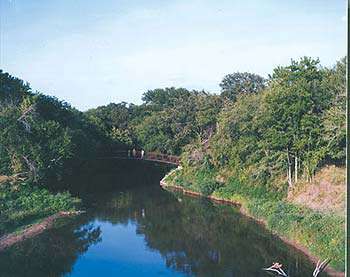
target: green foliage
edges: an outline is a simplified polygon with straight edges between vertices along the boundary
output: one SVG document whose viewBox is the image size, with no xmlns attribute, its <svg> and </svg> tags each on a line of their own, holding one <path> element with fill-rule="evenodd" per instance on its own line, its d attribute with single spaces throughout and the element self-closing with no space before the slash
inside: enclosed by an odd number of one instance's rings
<svg viewBox="0 0 350 277">
<path fill-rule="evenodd" d="M 282 199 L 284 195 L 281 192 L 269 191 L 268 187 L 263 186 L 256 184 L 243 184 L 237 179 L 233 177 L 231 177 L 226 184 L 220 190 L 229 194 L 232 193 L 236 193 L 249 198 L 266 199 L 275 200 Z"/>
<path fill-rule="evenodd" d="M 345 150 L 346 152 L 346 110 L 338 106 L 331 106 L 325 113 L 323 118 L 324 132 L 324 139 L 327 143 L 326 147 L 327 151 L 326 155 L 332 160 L 336 162 L 341 163 L 345 160 L 346 155 Z"/>
<path fill-rule="evenodd" d="M 217 127 L 215 132 L 206 143 L 207 147 L 197 147 L 199 142 L 195 141 L 185 149 L 190 153 L 185 157 L 208 157 L 217 172 L 228 172 L 243 183 L 253 183 L 276 193 L 286 193 L 286 184 L 292 185 L 297 179 L 304 178 L 309 181 L 318 169 L 325 164 L 344 164 L 345 146 L 345 60 L 340 61 L 333 69 L 322 68 L 317 60 L 305 57 L 297 61 L 292 60 L 291 65 L 276 68 L 270 78 L 267 87 L 259 93 L 242 93 L 235 97 L 235 101 L 226 103 L 218 114 Z M 187 165 L 200 167 L 204 162 L 204 158 L 197 158 L 196 163 Z"/>
<path fill-rule="evenodd" d="M 308 248 L 312 253 L 321 258 L 331 258 L 333 267 L 344 270 L 344 218 L 331 214 L 324 214 L 289 203 L 285 200 L 289 186 L 293 185 L 297 178 L 309 181 L 318 169 L 327 164 L 334 164 L 344 165 L 345 161 L 346 123 L 345 69 L 346 65 L 344 58 L 333 69 L 321 68 L 318 60 L 305 57 L 297 61 L 292 61 L 290 65 L 276 68 L 270 78 L 266 88 L 259 93 L 237 93 L 233 101 L 225 103 L 218 115 L 216 132 L 203 144 L 198 139 L 187 145 L 181 161 L 182 169 L 174 180 L 182 180 L 176 183 L 207 195 L 213 195 L 241 203 L 250 214 L 265 221 L 268 227 L 276 232 L 300 243 Z M 216 180 L 224 178 L 223 184 L 215 186 Z"/>
<path fill-rule="evenodd" d="M 88 110 L 85 114 L 89 121 L 91 123 L 106 137 L 111 138 L 113 142 L 106 142 L 113 146 L 119 148 L 125 148 L 125 146 L 131 146 L 133 142 L 133 138 L 129 129 L 128 128 L 129 121 L 131 120 L 131 114 L 126 102 L 122 102 L 117 104 L 113 103 L 106 106 L 102 106 L 95 109 Z"/>
<path fill-rule="evenodd" d="M 183 170 L 174 172 L 173 177 L 166 180 L 168 185 L 175 184 L 185 188 L 203 193 L 205 195 L 212 195 L 240 203 L 248 213 L 258 219 L 263 220 L 266 224 L 267 228 L 292 240 L 296 241 L 309 249 L 313 254 L 321 259 L 331 258 L 331 265 L 338 270 L 344 270 L 345 258 L 345 219 L 335 214 L 325 214 L 287 202 L 283 198 L 283 194 L 270 192 L 265 188 L 241 183 L 237 178 L 230 178 L 227 183 L 219 185 L 215 182 L 215 174 L 204 170 L 200 170 L 195 174 L 191 174 Z"/>
<path fill-rule="evenodd" d="M 109 141 L 93 124 L 89 122 L 85 115 L 71 107 L 66 103 L 53 97 L 31 92 L 28 85 L 24 85 L 23 81 L 1 72 L 0 96 L 0 174 L 10 175 L 19 174 L 29 177 L 29 179 L 37 184 L 47 186 L 56 182 L 50 182 L 60 180 L 67 170 L 79 164 L 82 160 L 95 157 L 102 144 Z"/>
<path fill-rule="evenodd" d="M 346 106 L 346 58 L 340 61 L 331 69 L 321 67 L 318 59 L 304 57 L 297 61 L 292 60 L 290 65 L 277 67 L 270 76 L 268 82 L 256 74 L 236 73 L 225 76 L 221 84 L 222 96 L 213 95 L 203 91 L 190 91 L 184 88 L 170 88 L 150 90 L 144 93 L 141 105 L 128 104 L 124 102 L 100 107 L 82 113 L 55 98 L 31 92 L 29 85 L 20 80 L 0 71 L 0 173 L 8 175 L 18 174 L 27 176 L 30 182 L 51 188 L 56 188 L 49 180 L 58 180 L 83 160 L 96 157 L 99 153 L 110 153 L 116 150 L 134 147 L 157 152 L 181 155 L 183 170 L 174 177 L 173 182 L 206 195 L 215 194 L 232 199 L 239 199 L 247 204 L 251 213 L 265 219 L 270 227 L 296 237 L 314 252 L 319 251 L 335 259 L 334 265 L 341 260 L 343 232 L 335 225 L 342 221 L 332 216 L 318 215 L 287 203 L 283 200 L 288 188 L 301 178 L 310 180 L 318 169 L 325 164 L 344 165 L 346 143 L 345 116 Z M 59 206 L 55 200 L 46 204 L 53 207 Z M 332 230 L 327 230 L 326 221 L 331 222 Z M 43 192 L 42 200 L 51 198 Z M 333 234 L 333 241 L 327 233 Z"/>
<path fill-rule="evenodd" d="M 210 135 L 216 124 L 217 115 L 220 111 L 223 103 L 219 97 L 210 95 L 204 92 L 193 91 L 189 91 L 182 89 L 169 88 L 164 90 L 157 90 L 146 93 L 147 97 L 143 99 L 148 99 L 146 105 L 153 108 L 152 113 L 134 125 L 135 134 L 140 144 L 148 151 L 158 151 L 173 154 L 179 154 L 183 151 L 183 147 L 196 140 L 199 135 L 204 138 Z M 164 95 L 171 95 L 167 101 L 158 99 L 150 101 L 149 94 L 153 95 L 153 93 Z"/>
<path fill-rule="evenodd" d="M 333 69 L 326 69 L 325 77 L 322 84 L 326 90 L 332 92 L 332 99 L 331 104 L 327 111 L 324 114 L 322 119 L 324 128 L 323 136 L 326 143 L 326 158 L 335 163 L 342 164 L 345 159 L 346 141 L 346 86 L 346 58 L 344 57 L 340 62 L 339 60 Z"/>
<path fill-rule="evenodd" d="M 198 171 L 195 176 L 195 184 L 197 184 L 199 192 L 206 196 L 211 194 L 216 190 L 220 188 L 221 184 L 217 182 L 212 178 L 211 179 L 211 174 L 208 174 L 208 171 L 202 170 L 203 171 Z"/>
<path fill-rule="evenodd" d="M 345 150 L 345 110 L 346 104 L 345 88 L 346 58 L 339 61 L 335 67 L 330 69 L 320 67 L 318 60 L 305 57 L 297 61 L 292 60 L 291 65 L 275 68 L 268 82 L 258 75 L 249 73 L 237 73 L 226 75 L 221 84 L 223 94 L 228 93 L 228 98 L 233 97 L 235 101 L 225 101 L 224 97 L 209 94 L 203 91 L 192 91 L 182 88 L 167 88 L 150 90 L 144 93 L 142 105 L 128 104 L 124 102 L 100 107 L 82 113 L 53 97 L 32 93 L 28 84 L 1 71 L 0 126 L 0 168 L 2 173 L 7 175 L 25 172 L 29 172 L 33 179 L 44 182 L 49 177 L 60 179 L 66 168 L 96 154 L 134 147 L 154 151 L 178 155 L 191 145 L 198 145 L 196 155 L 187 155 L 198 163 L 218 169 L 229 169 L 238 179 L 256 183 L 283 191 L 285 186 L 276 187 L 276 182 L 281 183 L 281 175 L 287 176 L 290 186 L 292 175 L 303 176 L 310 179 L 318 168 L 325 163 L 344 164 Z"/>
<path fill-rule="evenodd" d="M 331 99 L 331 95 L 330 91 L 324 90 L 321 84 L 324 76 L 324 72 L 319 66 L 319 61 L 304 57 L 299 61 L 292 61 L 291 65 L 286 67 L 279 67 L 274 70 L 270 82 L 269 88 L 265 96 L 265 108 L 263 120 L 263 124 L 267 127 L 263 134 L 270 151 L 274 151 L 285 152 L 287 159 L 291 159 L 291 156 L 299 158 L 303 165 L 308 177 L 312 177 L 319 163 L 324 157 L 322 149 L 324 142 L 322 139 L 322 115 L 329 106 Z"/>
<path fill-rule="evenodd" d="M 174 107 L 180 102 L 185 101 L 189 98 L 191 93 L 187 89 L 181 88 L 176 88 L 172 87 L 170 88 L 150 90 L 144 93 L 142 99 L 145 103 L 146 105 L 150 105 L 154 107 L 158 110 L 159 109 Z"/>
<path fill-rule="evenodd" d="M 15 105 L 16 105 L 22 101 L 23 97 L 24 97 L 29 94 L 31 90 L 28 83 L 24 83 L 23 81 L 19 79 L 14 77 L 7 73 L 5 73 L 0 68 L 0 102 L 4 102 L 11 103 Z"/>
<path fill-rule="evenodd" d="M 343 218 L 333 214 L 324 214 L 307 209 L 303 207 L 299 207 L 284 201 L 270 201 L 254 199 L 249 202 L 248 208 L 250 213 L 256 217 L 265 220 L 268 228 L 290 239 L 297 241 L 309 249 L 309 251 L 321 259 L 329 258 L 333 267 L 339 270 L 344 270 L 345 260 L 345 222 Z"/>
<path fill-rule="evenodd" d="M 40 219 L 44 217 L 60 211 L 69 211 L 74 210 L 78 207 L 80 200 L 72 197 L 68 192 L 64 192 L 55 194 L 50 193 L 47 189 L 35 187 L 28 183 L 11 184 L 9 183 L 2 183 L 0 186 L 0 235 L 12 231 L 17 227 L 30 223 L 37 219 Z"/>
<path fill-rule="evenodd" d="M 114 141 L 119 142 L 125 145 L 126 146 L 131 147 L 133 143 L 132 140 L 129 130 L 125 129 L 119 129 L 115 127 L 112 127 L 112 129 L 110 132 L 110 136 Z"/>
<path fill-rule="evenodd" d="M 235 101 L 238 95 L 243 94 L 250 94 L 257 93 L 265 88 L 265 79 L 259 75 L 245 72 L 244 73 L 236 72 L 235 73 L 226 75 L 221 82 L 220 85 L 222 91 L 221 96 L 232 101 Z"/>
<path fill-rule="evenodd" d="M 71 107 L 68 103 L 61 101 L 54 97 L 32 92 L 28 84 L 0 70 L 0 175 L 14 176 L 13 179 L 25 180 L 23 184 L 0 183 L 0 233 L 8 232 L 15 228 L 29 223 L 62 210 L 70 210 L 75 208 L 78 200 L 71 197 L 67 192 L 54 194 L 49 191 L 59 191 L 62 185 L 59 181 L 68 173 L 79 167 L 82 161 L 95 157 L 105 144 L 112 140 L 102 132 L 82 113 Z"/>
<path fill-rule="evenodd" d="M 203 91 L 192 91 L 182 88 L 166 88 L 147 91 L 143 96 L 144 103 L 138 106 L 124 103 L 116 104 L 111 104 L 87 111 L 86 114 L 91 122 L 97 125 L 99 129 L 117 142 L 125 143 L 130 147 L 142 148 L 148 151 L 154 151 L 172 154 L 179 154 L 183 151 L 183 147 L 192 142 L 199 136 L 204 139 L 211 135 L 215 127 L 218 114 L 222 107 L 222 100 L 219 96 L 211 95 Z"/>
</svg>

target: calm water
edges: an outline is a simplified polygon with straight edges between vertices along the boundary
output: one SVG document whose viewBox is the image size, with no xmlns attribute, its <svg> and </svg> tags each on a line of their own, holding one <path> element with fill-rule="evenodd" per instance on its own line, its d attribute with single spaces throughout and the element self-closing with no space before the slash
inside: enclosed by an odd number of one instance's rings
<svg viewBox="0 0 350 277">
<path fill-rule="evenodd" d="M 87 213 L 73 219 L 62 219 L 55 228 L 15 246 L 0 254 L 0 276 L 75 276 L 226 276 L 269 276 L 260 268 L 270 266 L 275 260 L 283 263 L 290 276 L 312 276 L 313 267 L 303 254 L 286 245 L 255 222 L 239 214 L 234 207 L 217 205 L 205 200 L 186 197 L 162 190 L 159 186 L 159 179 L 164 169 L 154 168 L 149 177 L 145 171 L 142 177 L 132 181 L 133 188 L 123 188 L 126 179 L 120 178 L 120 172 L 110 171 L 100 172 L 100 176 L 91 177 L 88 182 L 100 188 L 106 183 L 115 185 L 113 189 L 100 189 L 100 193 L 88 194 L 85 199 Z"/>
</svg>

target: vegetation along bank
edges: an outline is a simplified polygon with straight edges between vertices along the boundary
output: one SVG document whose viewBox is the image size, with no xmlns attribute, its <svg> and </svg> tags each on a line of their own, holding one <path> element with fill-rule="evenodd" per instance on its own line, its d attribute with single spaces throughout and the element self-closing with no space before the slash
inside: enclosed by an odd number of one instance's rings
<svg viewBox="0 0 350 277">
<path fill-rule="evenodd" d="M 289 66 L 276 68 L 270 78 L 266 87 L 259 92 L 236 93 L 235 101 L 226 104 L 219 114 L 215 130 L 207 137 L 195 141 L 185 147 L 181 157 L 181 168 L 166 176 L 163 181 L 167 185 L 181 187 L 188 191 L 196 192 L 216 198 L 220 198 L 240 204 L 247 213 L 257 219 L 265 221 L 267 227 L 282 236 L 308 249 L 312 255 L 321 259 L 331 258 L 331 267 L 344 272 L 345 262 L 345 97 L 345 60 L 339 61 L 333 69 L 321 68 L 316 60 L 305 58 L 298 61 L 293 61 Z"/>
<path fill-rule="evenodd" d="M 113 103 L 83 112 L 77 110 L 64 101 L 31 90 L 29 85 L 7 73 L 0 73 L 0 236 L 61 211 L 75 211 L 83 205 L 76 194 L 71 196 L 77 190 L 67 177 L 82 169 L 85 161 L 112 154 L 116 151 L 134 148 L 174 155 L 181 155 L 181 170 L 170 176 L 166 181 L 189 190 L 239 202 L 253 217 L 265 220 L 268 228 L 307 247 L 315 257 L 332 259 L 331 266 L 344 272 L 345 260 L 345 183 L 344 179 L 346 130 L 345 126 L 346 94 L 346 58 L 341 59 L 331 68 L 321 67 L 319 60 L 305 57 L 284 66 L 277 67 L 267 79 L 256 74 L 236 72 L 225 76 L 220 84 L 222 91 L 220 95 L 207 92 L 180 88 L 163 88 L 146 91 L 143 95 L 141 105 L 126 103 Z"/>
</svg>

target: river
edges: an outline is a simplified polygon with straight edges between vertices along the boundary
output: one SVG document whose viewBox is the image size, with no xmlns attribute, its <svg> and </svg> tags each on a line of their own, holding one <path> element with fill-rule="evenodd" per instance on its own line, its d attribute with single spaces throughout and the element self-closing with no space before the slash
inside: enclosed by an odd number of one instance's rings
<svg viewBox="0 0 350 277">
<path fill-rule="evenodd" d="M 91 172 L 83 182 L 96 189 L 85 191 L 84 198 L 86 213 L 70 219 L 60 219 L 55 227 L 33 238 L 13 246 L 0 254 L 0 276 L 12 277 L 23 276 L 134 276 L 270 276 L 261 269 L 277 261 L 283 264 L 289 276 L 312 276 L 313 265 L 302 253 L 284 243 L 255 221 L 240 214 L 237 208 L 230 206 L 215 204 L 204 199 L 187 197 L 179 193 L 171 193 L 160 188 L 159 181 L 161 177 L 168 169 L 158 165 L 152 165 L 142 170 L 137 168 L 130 172 L 130 167 L 121 168 L 115 165 L 104 170 Z"/>
</svg>

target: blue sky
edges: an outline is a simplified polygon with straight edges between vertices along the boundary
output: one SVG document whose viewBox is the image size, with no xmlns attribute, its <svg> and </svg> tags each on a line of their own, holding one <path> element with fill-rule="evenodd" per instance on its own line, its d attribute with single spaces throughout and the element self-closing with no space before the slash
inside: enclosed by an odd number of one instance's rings
<svg viewBox="0 0 350 277">
<path fill-rule="evenodd" d="M 114 102 L 124 101 L 140 104 L 142 93 L 150 89 L 171 86 L 193 89 L 204 89 L 214 93 L 220 90 L 218 85 L 225 74 L 240 71 L 247 71 L 266 76 L 278 65 L 285 65 L 301 56 L 319 57 L 323 65 L 330 66 L 337 60 L 346 54 L 346 11 L 347 5 L 345 0 L 295 0 L 291 1 L 271 0 L 171 0 L 88 0 L 0 0 L 1 22 L 1 39 L 0 68 L 30 83 L 33 89 L 59 98 L 82 110 Z"/>
</svg>

